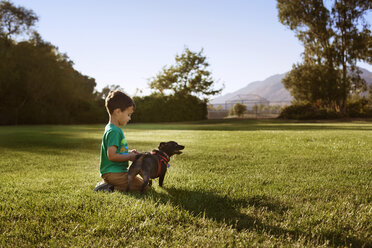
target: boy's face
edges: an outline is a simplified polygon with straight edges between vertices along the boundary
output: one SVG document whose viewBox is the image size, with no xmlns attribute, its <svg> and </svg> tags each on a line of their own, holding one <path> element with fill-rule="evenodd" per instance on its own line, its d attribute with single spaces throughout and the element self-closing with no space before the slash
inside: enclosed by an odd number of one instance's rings
<svg viewBox="0 0 372 248">
<path fill-rule="evenodd" d="M 118 113 L 119 111 L 118 117 L 119 125 L 125 126 L 131 119 L 131 116 L 134 111 L 134 110 L 133 106 L 131 106 L 127 108 L 123 111 L 122 111 L 119 109 Z"/>
</svg>

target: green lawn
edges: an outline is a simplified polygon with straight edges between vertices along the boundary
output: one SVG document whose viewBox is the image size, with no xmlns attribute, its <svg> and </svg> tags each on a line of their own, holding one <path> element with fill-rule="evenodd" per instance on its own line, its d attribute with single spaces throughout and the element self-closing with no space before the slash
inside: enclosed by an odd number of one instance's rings
<svg viewBox="0 0 372 248">
<path fill-rule="evenodd" d="M 172 158 L 163 189 L 155 184 L 154 189 L 145 195 L 114 193 L 94 193 L 92 189 L 99 180 L 99 154 L 104 125 L 78 126 L 34 126 L 0 127 L 0 247 L 186 247 L 322 247 L 335 246 L 372 247 L 372 122 L 331 122 L 305 123 L 274 121 L 248 121 L 230 120 L 183 123 L 149 124 L 129 124 L 124 130 L 131 150 L 146 151 L 156 148 L 159 142 L 173 140 L 185 146 L 184 154 Z"/>
</svg>

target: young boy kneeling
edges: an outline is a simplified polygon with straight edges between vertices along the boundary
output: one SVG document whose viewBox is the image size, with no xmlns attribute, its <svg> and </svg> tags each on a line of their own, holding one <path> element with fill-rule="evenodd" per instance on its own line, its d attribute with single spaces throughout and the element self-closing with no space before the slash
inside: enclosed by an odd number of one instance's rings
<svg viewBox="0 0 372 248">
<path fill-rule="evenodd" d="M 105 103 L 106 108 L 109 115 L 109 123 L 106 125 L 101 147 L 100 174 L 104 181 L 104 185 L 96 187 L 95 191 L 114 187 L 115 190 L 121 191 L 125 191 L 127 186 L 127 175 L 129 163 L 128 161 L 133 161 L 138 153 L 136 150 L 128 151 L 128 145 L 123 132 L 120 126 L 124 126 L 131 120 L 131 116 L 135 109 L 135 104 L 131 98 L 121 91 L 115 90 L 117 91 L 111 91 L 107 97 Z M 143 181 L 140 177 L 136 177 L 135 180 L 131 181 L 130 190 L 132 192 L 140 192 Z M 144 190 L 147 191 L 148 187 Z"/>
</svg>

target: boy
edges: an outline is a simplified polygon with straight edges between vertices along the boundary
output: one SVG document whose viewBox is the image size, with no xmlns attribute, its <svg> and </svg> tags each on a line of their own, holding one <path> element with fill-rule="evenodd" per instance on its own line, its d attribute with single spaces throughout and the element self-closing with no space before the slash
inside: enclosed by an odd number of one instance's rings
<svg viewBox="0 0 372 248">
<path fill-rule="evenodd" d="M 135 105 L 132 99 L 124 93 L 118 90 L 114 91 L 111 91 L 108 95 L 105 102 L 106 109 L 109 115 L 109 123 L 106 125 L 101 147 L 100 174 L 104 181 L 105 182 L 94 189 L 96 190 L 111 191 L 113 187 L 117 191 L 125 191 L 127 186 L 127 175 L 129 163 L 128 161 L 133 161 L 138 153 L 136 150 L 128 151 L 128 144 L 122 130 L 119 126 L 124 126 L 131 120 L 131 116 L 135 109 Z M 137 177 L 131 182 L 130 189 L 131 192 L 140 192 L 143 181 L 141 178 Z M 148 187 L 144 190 L 148 191 Z"/>
</svg>

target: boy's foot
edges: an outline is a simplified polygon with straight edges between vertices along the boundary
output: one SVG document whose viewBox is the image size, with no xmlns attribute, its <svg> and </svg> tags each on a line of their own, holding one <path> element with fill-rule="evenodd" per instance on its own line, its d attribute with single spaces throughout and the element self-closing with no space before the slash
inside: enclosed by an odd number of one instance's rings
<svg viewBox="0 0 372 248">
<path fill-rule="evenodd" d="M 113 192 L 114 190 L 114 186 L 110 184 L 103 181 L 99 182 L 96 186 L 93 191 L 96 192 L 100 191 L 107 192 Z"/>
</svg>

